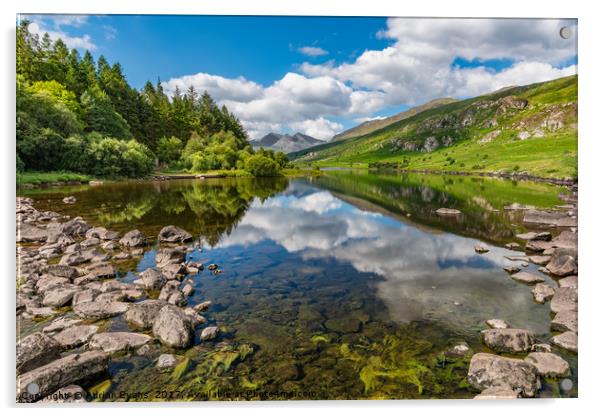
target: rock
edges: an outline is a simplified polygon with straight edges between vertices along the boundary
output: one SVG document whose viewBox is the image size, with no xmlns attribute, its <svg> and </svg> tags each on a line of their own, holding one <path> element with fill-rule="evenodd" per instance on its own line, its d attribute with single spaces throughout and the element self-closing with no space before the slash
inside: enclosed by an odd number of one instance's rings
<svg viewBox="0 0 602 416">
<path fill-rule="evenodd" d="M 190 318 L 193 328 L 195 328 L 206 323 L 206 319 L 192 308 L 186 308 L 182 311 Z"/>
<path fill-rule="evenodd" d="M 573 276 L 568 276 L 564 278 L 559 280 L 558 283 L 560 287 L 570 287 L 577 288 L 578 286 L 578 279 L 577 275 L 571 275 Z"/>
<path fill-rule="evenodd" d="M 486 323 L 490 328 L 495 329 L 504 329 L 509 328 L 509 324 L 505 321 L 501 319 L 490 319 L 486 321 Z"/>
<path fill-rule="evenodd" d="M 168 281 L 162 288 L 158 298 L 159 300 L 168 301 L 171 296 L 179 291 L 180 282 L 176 281 L 171 280 L 173 281 Z"/>
<path fill-rule="evenodd" d="M 192 344 L 194 337 L 193 329 L 189 318 L 177 307 L 173 305 L 165 305 L 159 312 L 152 328 L 154 335 L 164 344 L 171 347 L 184 348 Z"/>
<path fill-rule="evenodd" d="M 94 227 L 86 232 L 86 238 L 96 238 L 107 241 L 113 240 L 117 240 L 119 237 L 119 233 L 114 231 L 110 231 L 103 227 Z"/>
<path fill-rule="evenodd" d="M 86 289 L 75 293 L 72 300 L 72 305 L 74 306 L 82 303 L 89 302 L 93 301 L 100 293 L 100 291 L 95 289 Z"/>
<path fill-rule="evenodd" d="M 97 332 L 99 328 L 93 325 L 75 325 L 65 329 L 53 336 L 53 339 L 64 349 L 72 349 L 81 346 L 88 342 L 93 335 Z"/>
<path fill-rule="evenodd" d="M 520 249 L 520 245 L 519 244 L 515 242 L 513 242 L 505 244 L 505 247 L 510 250 L 518 250 Z"/>
<path fill-rule="evenodd" d="M 158 315 L 159 311 L 167 304 L 166 301 L 149 299 L 138 303 L 132 304 L 124 316 L 127 323 L 144 330 L 152 328 L 154 321 Z"/>
<path fill-rule="evenodd" d="M 194 291 L 194 287 L 192 285 L 188 284 L 187 284 L 182 288 L 182 292 L 184 296 L 188 297 L 192 295 Z"/>
<path fill-rule="evenodd" d="M 471 354 L 471 350 L 469 346 L 465 343 L 461 343 L 454 346 L 445 352 L 445 356 L 452 358 L 460 358 L 465 357 Z"/>
<path fill-rule="evenodd" d="M 526 245 L 525 246 L 525 250 L 532 252 L 541 253 L 554 247 L 554 243 L 545 241 L 531 240 L 533 241 L 528 241 Z"/>
<path fill-rule="evenodd" d="M 578 315 L 577 311 L 564 310 L 557 313 L 554 318 L 551 322 L 551 330 L 561 332 L 570 331 L 578 333 Z"/>
<path fill-rule="evenodd" d="M 89 258 L 86 257 L 82 255 L 81 251 L 76 251 L 72 253 L 68 253 L 63 256 L 62 257 L 58 265 L 72 266 L 76 266 L 84 263 L 89 261 Z"/>
<path fill-rule="evenodd" d="M 555 292 L 553 288 L 548 285 L 544 283 L 537 283 L 532 290 L 532 292 L 535 302 L 540 303 L 544 303 L 552 298 Z"/>
<path fill-rule="evenodd" d="M 42 329 L 42 332 L 49 334 L 58 332 L 77 324 L 81 323 L 83 321 L 79 319 L 71 319 L 64 317 L 66 316 L 62 316 L 52 321 L 48 326 L 47 326 Z"/>
<path fill-rule="evenodd" d="M 217 270 L 219 266 L 216 264 L 209 264 L 208 269 L 208 270 L 213 271 Z"/>
<path fill-rule="evenodd" d="M 573 352 L 578 353 L 578 337 L 576 332 L 568 331 L 553 337 L 552 336 L 551 343 L 559 347 L 567 350 Z"/>
<path fill-rule="evenodd" d="M 185 266 L 181 264 L 174 263 L 170 263 L 161 268 L 162 272 L 167 279 L 168 280 L 173 280 L 181 278 L 185 274 L 186 270 Z"/>
<path fill-rule="evenodd" d="M 529 259 L 530 262 L 535 264 L 538 265 L 545 265 L 549 262 L 551 257 L 549 256 L 530 256 Z"/>
<path fill-rule="evenodd" d="M 100 244 L 100 239 L 93 237 L 92 238 L 88 238 L 80 242 L 80 246 L 83 248 L 87 248 L 95 246 Z"/>
<path fill-rule="evenodd" d="M 458 209 L 446 208 L 440 208 L 436 210 L 436 214 L 440 216 L 457 216 L 461 215 L 461 211 L 457 210 Z"/>
<path fill-rule="evenodd" d="M 561 232 L 558 236 L 553 239 L 552 241 L 556 247 L 560 248 L 576 250 L 578 242 L 578 236 L 576 232 L 572 232 L 567 230 Z"/>
<path fill-rule="evenodd" d="M 62 307 L 70 304 L 74 295 L 78 291 L 74 287 L 68 286 L 63 287 L 58 287 L 53 289 L 46 292 L 42 301 L 42 305 L 46 306 L 55 307 Z"/>
<path fill-rule="evenodd" d="M 132 350 L 140 347 L 150 342 L 153 338 L 148 335 L 129 332 L 105 332 L 93 335 L 89 343 L 89 347 L 92 349 L 99 349 L 107 353 L 113 353 Z"/>
<path fill-rule="evenodd" d="M 540 233 L 532 232 L 526 232 L 528 233 L 518 234 L 517 233 L 516 238 L 527 241 L 535 240 L 540 241 L 549 241 L 553 238 L 550 232 L 538 232 Z"/>
<path fill-rule="evenodd" d="M 535 337 L 533 332 L 523 329 L 504 328 L 506 329 L 488 329 L 482 331 L 483 340 L 486 346 L 497 352 L 510 352 L 514 353 L 530 351 L 535 341 Z"/>
<path fill-rule="evenodd" d="M 351 333 L 358 332 L 362 323 L 357 319 L 351 316 L 346 317 L 334 318 L 327 320 L 324 324 L 327 329 L 340 333 Z"/>
<path fill-rule="evenodd" d="M 104 319 L 124 313 L 128 310 L 128 304 L 123 302 L 106 302 L 92 301 L 78 304 L 73 307 L 74 312 L 79 316 L 83 318 L 94 319 Z"/>
<path fill-rule="evenodd" d="M 501 399 L 518 399 L 518 393 L 510 388 L 508 387 L 492 387 L 484 390 L 478 395 L 473 398 L 476 400 Z"/>
<path fill-rule="evenodd" d="M 563 277 L 565 276 L 577 274 L 577 265 L 574 257 L 569 255 L 563 254 L 557 250 L 551 258 L 550 262 L 545 266 L 552 274 Z"/>
<path fill-rule="evenodd" d="M 552 351 L 552 347 L 548 344 L 545 344 L 542 343 L 538 344 L 534 344 L 532 348 L 532 351 L 537 352 L 550 352 Z"/>
<path fill-rule="evenodd" d="M 70 385 L 65 387 L 64 387 L 45 397 L 40 403 L 86 403 L 87 392 L 81 387 L 77 385 Z"/>
<path fill-rule="evenodd" d="M 189 241 L 193 239 L 192 235 L 180 228 L 172 225 L 162 228 L 158 235 L 158 242 L 173 243 L 184 242 Z"/>
<path fill-rule="evenodd" d="M 185 248 L 177 247 L 173 248 L 162 248 L 157 251 L 156 258 L 157 267 L 160 268 L 164 267 L 172 263 L 183 263 L 186 257 L 186 253 Z"/>
<path fill-rule="evenodd" d="M 153 268 L 149 268 L 144 271 L 140 274 L 140 279 L 135 282 L 141 284 L 145 289 L 150 290 L 159 290 L 166 284 L 167 280 L 163 274 L 158 270 Z"/>
<path fill-rule="evenodd" d="M 520 282 L 530 284 L 541 283 L 545 281 L 546 280 L 542 277 L 528 272 L 522 271 L 519 272 L 512 275 L 511 274 L 512 279 L 513 279 Z"/>
<path fill-rule="evenodd" d="M 158 358 L 156 367 L 159 368 L 169 368 L 174 367 L 177 363 L 177 359 L 175 355 L 171 354 L 161 354 Z"/>
<path fill-rule="evenodd" d="M 202 330 L 200 337 L 201 341 L 205 341 L 215 339 L 219 333 L 219 329 L 216 325 L 211 327 L 207 327 Z"/>
<path fill-rule="evenodd" d="M 133 230 L 126 233 L 119 241 L 122 246 L 129 247 L 142 247 L 147 245 L 147 239 L 145 235 L 141 231 L 137 230 Z"/>
<path fill-rule="evenodd" d="M 536 367 L 532 364 L 522 360 L 503 357 L 486 353 L 477 353 L 471 359 L 467 378 L 470 385 L 481 391 L 496 387 L 512 390 L 525 397 L 532 397 L 536 395 L 541 386 Z"/>
<path fill-rule="evenodd" d="M 516 266 L 504 266 L 503 268 L 507 273 L 512 274 L 518 273 L 521 269 L 520 267 Z"/>
<path fill-rule="evenodd" d="M 439 143 L 437 139 L 433 136 L 427 138 L 426 139 L 423 145 L 423 149 L 424 151 L 429 153 L 435 150 L 439 147 Z"/>
<path fill-rule="evenodd" d="M 66 286 L 70 284 L 69 279 L 65 278 L 46 275 L 38 279 L 35 285 L 36 289 L 38 293 L 44 293 L 52 289 L 57 288 L 61 288 Z"/>
<path fill-rule="evenodd" d="M 91 228 L 81 217 L 76 217 L 64 223 L 57 225 L 56 231 L 64 234 L 71 237 L 83 237 L 87 231 Z M 50 231 L 54 230 L 51 226 Z"/>
<path fill-rule="evenodd" d="M 489 248 L 486 247 L 481 245 L 475 245 L 474 248 L 475 252 L 480 254 L 489 252 Z"/>
<path fill-rule="evenodd" d="M 532 210 L 528 210 L 524 215 L 523 222 L 526 224 L 542 226 L 574 227 L 578 226 L 576 218 L 570 217 L 564 213 Z"/>
<path fill-rule="evenodd" d="M 551 312 L 558 313 L 564 311 L 577 311 L 578 307 L 578 296 L 577 289 L 572 287 L 561 287 L 556 289 L 555 293 L 551 301 Z"/>
<path fill-rule="evenodd" d="M 18 375 L 46 364 L 59 358 L 61 350 L 59 344 L 49 336 L 43 333 L 37 332 L 23 338 L 16 343 L 16 369 Z"/>
<path fill-rule="evenodd" d="M 73 204 L 78 200 L 73 196 L 68 196 L 62 199 L 63 203 L 68 204 Z"/>
<path fill-rule="evenodd" d="M 203 312 L 209 309 L 209 308 L 212 304 L 212 301 L 205 301 L 203 302 L 198 304 L 193 307 L 194 310 L 198 312 Z"/>
<path fill-rule="evenodd" d="M 536 367 L 538 374 L 542 377 L 567 377 L 570 373 L 570 368 L 567 362 L 556 354 L 545 352 L 532 352 L 525 358 L 525 362 L 531 363 Z"/>
<path fill-rule="evenodd" d="M 43 242 L 47 240 L 48 236 L 48 232 L 44 229 L 25 223 L 18 223 L 17 226 L 16 243 L 27 242 Z"/>
<path fill-rule="evenodd" d="M 67 385 L 74 384 L 91 379 L 93 377 L 103 373 L 107 370 L 108 358 L 107 354 L 96 351 L 89 351 L 79 354 L 71 354 L 21 375 L 17 380 L 17 396 L 19 401 L 33 401 L 39 398 L 44 397 Z M 38 384 L 39 392 L 36 397 L 30 397 L 27 393 L 27 386 L 32 383 Z"/>
<path fill-rule="evenodd" d="M 187 299 L 183 292 L 182 293 L 179 289 L 178 291 L 172 293 L 167 300 L 168 303 L 178 306 L 185 306 L 187 303 Z"/>
<path fill-rule="evenodd" d="M 51 265 L 46 268 L 46 273 L 58 277 L 63 277 L 72 280 L 78 277 L 79 273 L 75 267 L 68 266 L 62 265 Z"/>
<path fill-rule="evenodd" d="M 116 270 L 114 266 L 109 263 L 101 262 L 102 263 L 97 263 L 89 266 L 85 269 L 88 276 L 90 276 L 96 279 L 105 279 L 112 278 L 116 277 Z"/>
</svg>

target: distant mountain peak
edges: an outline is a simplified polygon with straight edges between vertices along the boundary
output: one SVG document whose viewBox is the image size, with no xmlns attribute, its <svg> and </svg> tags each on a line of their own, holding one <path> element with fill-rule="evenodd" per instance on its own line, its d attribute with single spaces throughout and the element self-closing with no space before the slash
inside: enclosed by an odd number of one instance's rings
<svg viewBox="0 0 602 416">
<path fill-rule="evenodd" d="M 308 135 L 298 132 L 294 133 L 293 135 L 270 132 L 260 139 L 250 141 L 254 148 L 261 148 L 259 147 L 268 148 L 276 151 L 280 151 L 287 153 L 299 151 L 325 142 Z"/>
</svg>

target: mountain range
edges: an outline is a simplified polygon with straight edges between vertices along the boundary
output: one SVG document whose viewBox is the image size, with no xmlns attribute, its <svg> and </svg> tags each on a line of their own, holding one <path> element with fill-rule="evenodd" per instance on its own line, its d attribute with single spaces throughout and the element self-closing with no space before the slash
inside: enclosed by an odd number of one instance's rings
<svg viewBox="0 0 602 416">
<path fill-rule="evenodd" d="M 314 146 L 326 143 L 323 141 L 315 138 L 298 132 L 293 135 L 285 134 L 280 134 L 272 132 L 257 140 L 252 140 L 251 143 L 254 148 L 262 148 L 271 149 L 277 151 L 281 151 L 285 153 L 289 153 L 299 151 Z"/>
</svg>

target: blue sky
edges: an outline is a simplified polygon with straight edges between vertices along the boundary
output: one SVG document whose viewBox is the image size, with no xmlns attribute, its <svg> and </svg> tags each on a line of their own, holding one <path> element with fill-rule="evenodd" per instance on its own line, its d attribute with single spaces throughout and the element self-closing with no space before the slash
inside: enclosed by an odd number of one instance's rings
<svg viewBox="0 0 602 416">
<path fill-rule="evenodd" d="M 163 80 L 166 91 L 193 85 L 200 90 L 206 90 L 237 114 L 254 139 L 270 131 L 291 132 L 299 130 L 323 140 L 366 119 L 385 116 L 441 96 L 470 97 L 512 84 L 522 84 L 556 78 L 576 72 L 576 21 L 560 20 L 400 19 L 350 17 L 178 16 L 139 16 L 135 15 L 81 16 L 44 15 L 28 17 L 34 22 L 29 29 L 35 33 L 49 32 L 52 38 L 61 37 L 72 47 L 91 50 L 95 57 L 103 55 L 111 62 L 120 62 L 131 85 L 140 89 L 147 80 Z M 561 26 L 570 26 L 575 36 L 567 41 L 559 38 L 558 31 Z"/>
</svg>

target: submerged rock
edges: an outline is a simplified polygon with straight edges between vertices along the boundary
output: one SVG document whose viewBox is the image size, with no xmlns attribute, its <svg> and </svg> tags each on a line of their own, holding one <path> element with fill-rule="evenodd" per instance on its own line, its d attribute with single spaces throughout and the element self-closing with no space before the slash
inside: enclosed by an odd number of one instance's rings
<svg viewBox="0 0 602 416">
<path fill-rule="evenodd" d="M 36 332 L 20 340 L 16 345 L 16 370 L 18 375 L 44 365 L 59 358 L 61 350 L 59 344 L 49 336 L 40 332 Z"/>
<path fill-rule="evenodd" d="M 216 338 L 219 333 L 219 328 L 215 326 L 211 327 L 208 327 L 203 329 L 201 333 L 200 338 L 202 341 L 210 340 Z"/>
<path fill-rule="evenodd" d="M 523 329 L 506 328 L 504 329 L 491 329 L 483 330 L 482 333 L 484 343 L 491 349 L 497 352 L 512 352 L 514 353 L 530 351 L 535 342 L 535 335 L 530 331 Z"/>
<path fill-rule="evenodd" d="M 482 391 L 492 388 L 501 388 L 514 391 L 523 396 L 528 397 L 534 397 L 541 387 L 536 366 L 523 360 L 508 358 L 486 353 L 477 353 L 471 359 L 468 374 L 468 382 L 475 388 Z"/>
<path fill-rule="evenodd" d="M 51 362 L 21 375 L 17 380 L 17 397 L 19 401 L 35 401 L 52 393 L 65 386 L 82 382 L 107 371 L 108 355 L 102 352 L 96 351 L 88 351 L 80 354 L 72 354 Z M 27 394 L 27 386 L 33 383 L 37 384 L 39 391 L 38 396 L 32 397 Z"/>
<path fill-rule="evenodd" d="M 567 377 L 570 373 L 570 368 L 567 362 L 556 354 L 545 352 L 532 352 L 525 359 L 526 362 L 533 364 L 536 368 L 539 375 L 543 377 Z"/>
</svg>

